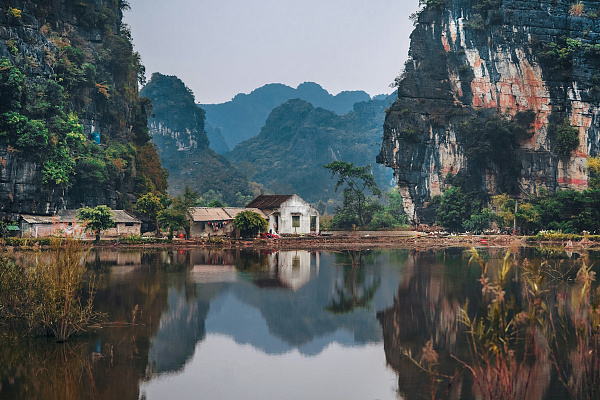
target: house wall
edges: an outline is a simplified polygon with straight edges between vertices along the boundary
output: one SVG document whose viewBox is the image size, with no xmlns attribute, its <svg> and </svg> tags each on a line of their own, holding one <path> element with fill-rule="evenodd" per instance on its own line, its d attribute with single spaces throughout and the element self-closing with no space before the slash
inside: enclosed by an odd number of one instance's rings
<svg viewBox="0 0 600 400">
<path fill-rule="evenodd" d="M 269 218 L 269 229 L 276 231 L 280 234 L 311 234 L 310 226 L 311 216 L 316 216 L 316 228 L 315 233 L 319 234 L 319 214 L 317 210 L 298 196 L 294 195 L 279 207 L 279 225 L 277 230 L 274 229 L 274 224 L 275 218 L 272 214 Z M 292 225 L 292 216 L 299 215 L 300 217 L 300 226 L 295 229 Z"/>
<path fill-rule="evenodd" d="M 94 237 L 87 235 L 82 226 L 77 223 L 36 223 L 30 224 L 22 221 L 20 229 L 21 229 L 21 237 L 28 238 L 36 238 L 52 236 L 75 236 L 81 238 Z"/>
<path fill-rule="evenodd" d="M 124 223 L 118 223 L 115 228 L 111 228 L 101 232 L 101 236 L 104 237 L 128 236 L 133 235 L 137 235 L 137 236 L 141 235 L 141 223 L 135 223 L 131 226 L 128 226 Z"/>
<path fill-rule="evenodd" d="M 190 236 L 198 238 L 199 237 L 208 237 L 210 233 L 210 237 L 217 236 L 231 236 L 234 229 L 233 226 L 232 221 L 228 221 L 228 224 L 224 226 L 217 231 L 207 223 L 197 222 L 190 221 Z"/>
</svg>

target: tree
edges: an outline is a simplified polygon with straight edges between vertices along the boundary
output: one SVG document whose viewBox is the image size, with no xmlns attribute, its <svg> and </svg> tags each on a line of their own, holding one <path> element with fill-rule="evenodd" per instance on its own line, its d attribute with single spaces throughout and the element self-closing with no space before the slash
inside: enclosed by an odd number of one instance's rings
<svg viewBox="0 0 600 400">
<path fill-rule="evenodd" d="M 268 222 L 261 216 L 258 213 L 248 210 L 239 213 L 235 218 L 233 223 L 235 228 L 240 230 L 240 235 L 243 237 L 255 237 L 258 233 L 267 231 L 268 226 Z"/>
<path fill-rule="evenodd" d="M 160 231 L 159 224 L 157 219 L 159 212 L 165 209 L 169 201 L 168 196 L 164 195 L 157 195 L 153 193 L 148 193 L 138 199 L 136 206 L 137 211 L 145 215 L 156 228 L 156 237 L 160 236 Z"/>
<path fill-rule="evenodd" d="M 175 208 L 168 208 L 160 211 L 157 216 L 157 220 L 160 226 L 164 227 L 169 229 L 169 239 L 172 239 L 173 235 L 173 231 L 188 226 L 189 228 L 189 223 L 184 213 L 179 210 Z"/>
<path fill-rule="evenodd" d="M 113 219 L 113 214 L 110 208 L 105 205 L 99 205 L 94 208 L 86 207 L 78 209 L 77 214 L 77 219 L 85 225 L 85 230 L 88 231 L 94 232 L 96 237 L 96 241 L 100 241 L 100 235 L 101 231 L 114 227 L 115 223 Z"/>
<path fill-rule="evenodd" d="M 587 165 L 589 173 L 589 189 L 600 189 L 600 156 L 592 157 L 591 156 L 587 158 Z"/>
<path fill-rule="evenodd" d="M 356 215 L 360 226 L 365 226 L 365 215 L 369 208 L 369 204 L 368 199 L 365 193 L 368 189 L 374 196 L 380 197 L 381 193 L 371 172 L 371 166 L 356 167 L 354 164 L 342 161 L 336 161 L 322 166 L 326 169 L 330 170 L 332 179 L 336 174 L 338 178 L 334 191 L 337 191 L 341 186 L 345 186 L 343 193 L 344 199 L 342 212 Z"/>
<path fill-rule="evenodd" d="M 177 226 L 173 226 L 173 229 L 178 229 L 182 227 L 185 229 L 187 238 L 190 234 L 190 227 L 189 222 L 186 217 L 189 208 L 198 206 L 201 202 L 201 198 L 198 192 L 192 190 L 186 185 L 184 192 L 182 196 L 178 195 L 172 199 L 171 207 L 173 211 L 170 211 L 170 216 L 163 216 L 163 218 L 167 218 L 173 222 L 183 220 L 183 224 Z"/>
<path fill-rule="evenodd" d="M 454 187 L 452 186 L 445 191 L 441 198 L 441 202 L 436 214 L 436 222 L 445 228 L 452 231 L 456 232 L 461 230 L 463 226 L 463 221 L 468 220 L 470 215 L 470 209 L 467 197 L 459 187 Z"/>
</svg>

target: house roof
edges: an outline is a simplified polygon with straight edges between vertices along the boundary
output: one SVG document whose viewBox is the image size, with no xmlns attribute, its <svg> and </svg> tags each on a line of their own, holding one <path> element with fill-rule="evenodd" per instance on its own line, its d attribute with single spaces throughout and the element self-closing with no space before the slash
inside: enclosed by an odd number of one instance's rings
<svg viewBox="0 0 600 400">
<path fill-rule="evenodd" d="M 224 208 L 223 208 L 227 213 L 233 219 L 240 213 L 244 211 L 252 211 L 258 214 L 264 218 L 268 219 L 268 215 L 266 214 L 261 210 L 257 208 L 242 208 L 226 207 Z"/>
<path fill-rule="evenodd" d="M 247 208 L 270 209 L 279 207 L 283 203 L 292 197 L 294 195 L 259 195 L 250 203 L 246 206 Z"/>
<path fill-rule="evenodd" d="M 188 212 L 193 222 L 197 222 L 220 221 L 234 219 L 222 208 L 198 207 L 190 207 Z"/>
<path fill-rule="evenodd" d="M 250 209 L 246 208 L 228 207 L 219 208 L 201 207 L 193 207 L 188 210 L 189 214 L 194 222 L 224 221 L 229 220 L 233 220 L 241 211 L 253 211 L 265 218 L 268 218 L 260 209 L 254 208 Z"/>
<path fill-rule="evenodd" d="M 40 215 L 30 215 L 22 214 L 21 217 L 25 222 L 32 224 L 34 223 L 39 224 L 50 224 L 60 222 L 72 222 L 77 221 L 77 210 L 61 210 L 55 215 L 46 216 Z M 141 221 L 123 210 L 111 210 L 113 215 L 112 218 L 115 223 L 141 223 Z"/>
</svg>

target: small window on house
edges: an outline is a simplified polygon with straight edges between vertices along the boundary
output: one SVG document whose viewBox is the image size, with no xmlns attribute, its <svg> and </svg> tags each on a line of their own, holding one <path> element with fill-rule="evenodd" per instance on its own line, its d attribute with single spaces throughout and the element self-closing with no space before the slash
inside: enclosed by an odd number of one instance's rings
<svg viewBox="0 0 600 400">
<path fill-rule="evenodd" d="M 298 215 L 293 215 L 292 218 L 292 226 L 293 228 L 297 228 L 300 227 L 300 216 Z"/>
<path fill-rule="evenodd" d="M 130 226 L 134 226 L 134 223 L 132 222 L 127 222 L 126 221 L 125 226 L 130 227 Z"/>
<path fill-rule="evenodd" d="M 310 230 L 312 231 L 316 231 L 316 225 L 317 217 L 315 216 L 311 216 L 310 223 Z"/>
</svg>

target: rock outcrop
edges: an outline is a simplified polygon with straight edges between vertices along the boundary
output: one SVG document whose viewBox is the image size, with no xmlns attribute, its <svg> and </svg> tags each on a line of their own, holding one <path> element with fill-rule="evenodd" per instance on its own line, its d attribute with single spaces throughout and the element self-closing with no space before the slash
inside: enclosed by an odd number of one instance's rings
<svg viewBox="0 0 600 400">
<path fill-rule="evenodd" d="M 254 194 L 250 185 L 242 172 L 229 163 L 227 159 L 209 148 L 209 140 L 205 131 L 205 111 L 196 105 L 193 92 L 177 77 L 154 73 L 148 83 L 141 91 L 142 95 L 150 99 L 153 105 L 153 114 L 149 121 L 150 133 L 160 155 L 161 163 L 168 171 L 169 193 L 174 196 L 183 193 L 186 187 L 205 195 L 212 190 L 218 198 L 231 205 L 244 206 Z"/>
<path fill-rule="evenodd" d="M 19 213 L 52 214 L 62 209 L 105 204 L 115 208 L 134 202 L 136 189 L 141 181 L 158 190 L 165 189 L 155 178 L 161 179 L 160 168 L 154 179 L 148 166 L 157 156 L 148 139 L 145 105 L 138 95 L 137 85 L 144 77 L 138 54 L 134 53 L 129 30 L 122 23 L 122 11 L 128 5 L 120 1 L 94 0 L 73 1 L 69 0 L 10 0 L 0 4 L 0 130 L 0 217 L 13 218 Z M 22 140 L 23 131 L 30 134 L 32 139 Z"/>
<path fill-rule="evenodd" d="M 588 186 L 587 157 L 598 155 L 600 143 L 599 126 L 600 76 L 597 72 L 600 61 L 600 6 L 597 1 L 584 0 L 575 4 L 564 0 L 429 0 L 428 5 L 419 13 L 416 27 L 411 36 L 410 56 L 402 76 L 398 78 L 398 98 L 386 115 L 382 148 L 377 161 L 393 168 L 409 216 L 418 221 L 422 209 L 433 196 L 440 194 L 449 184 L 447 176 L 464 176 L 471 184 L 471 188 L 486 197 L 506 190 L 497 183 L 504 167 L 490 157 L 483 163 L 475 161 L 467 145 L 465 121 L 472 117 L 483 118 L 479 110 L 485 109 L 507 119 L 514 118 L 518 113 L 527 112 L 533 116 L 528 127 L 531 133 L 517 142 L 518 174 L 512 195 L 523 197 L 538 193 L 541 188 L 551 191 L 566 188 L 582 190 Z M 579 144 L 561 152 L 560 128 L 577 129 Z M 500 148 L 486 150 L 491 154 Z"/>
</svg>

